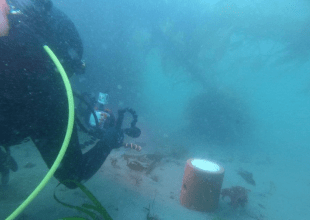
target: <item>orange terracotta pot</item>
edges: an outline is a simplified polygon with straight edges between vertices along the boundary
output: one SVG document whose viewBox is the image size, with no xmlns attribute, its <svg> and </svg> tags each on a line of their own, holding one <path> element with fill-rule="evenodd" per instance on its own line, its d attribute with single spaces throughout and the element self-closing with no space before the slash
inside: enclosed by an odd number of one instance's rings
<svg viewBox="0 0 310 220">
<path fill-rule="evenodd" d="M 213 162 L 207 160 L 197 159 L 189 159 L 187 161 L 184 174 L 180 199 L 181 204 L 186 207 L 192 209 L 199 211 L 206 211 L 208 212 L 216 210 L 218 206 L 224 175 L 224 168 Z"/>
</svg>

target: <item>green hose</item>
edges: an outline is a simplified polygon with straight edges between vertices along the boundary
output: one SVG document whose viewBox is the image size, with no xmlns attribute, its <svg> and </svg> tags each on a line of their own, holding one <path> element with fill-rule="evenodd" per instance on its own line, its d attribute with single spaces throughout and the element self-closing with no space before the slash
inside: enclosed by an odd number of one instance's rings
<svg viewBox="0 0 310 220">
<path fill-rule="evenodd" d="M 45 186 L 54 174 L 56 170 L 61 162 L 64 156 L 66 151 L 69 144 L 72 133 L 74 122 L 74 100 L 72 90 L 70 83 L 70 82 L 64 69 L 59 61 L 53 52 L 49 47 L 45 45 L 44 48 L 45 50 L 53 61 L 61 75 L 66 89 L 68 100 L 69 113 L 68 118 L 68 124 L 66 134 L 62 146 L 56 159 L 54 163 L 46 175 L 40 183 L 35 189 L 21 205 L 5 220 L 12 220 L 16 218 L 30 203 L 38 194 Z"/>
</svg>

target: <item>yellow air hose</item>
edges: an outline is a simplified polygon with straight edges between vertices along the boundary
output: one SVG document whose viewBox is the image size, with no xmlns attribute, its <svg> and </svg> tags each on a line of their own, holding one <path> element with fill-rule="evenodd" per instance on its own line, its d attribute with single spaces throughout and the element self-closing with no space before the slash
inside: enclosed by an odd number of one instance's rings
<svg viewBox="0 0 310 220">
<path fill-rule="evenodd" d="M 64 69 L 58 59 L 53 52 L 49 47 L 45 45 L 44 48 L 45 50 L 53 61 L 60 73 L 62 77 L 66 90 L 67 94 L 69 111 L 68 118 L 68 122 L 66 134 L 62 146 L 56 159 L 54 163 L 46 175 L 40 183 L 35 189 L 21 205 L 5 220 L 12 220 L 16 218 L 30 203 L 46 185 L 53 175 L 58 167 L 64 156 L 66 151 L 69 144 L 72 133 L 74 122 L 74 102 L 72 90 L 70 83 L 70 82 Z"/>
</svg>

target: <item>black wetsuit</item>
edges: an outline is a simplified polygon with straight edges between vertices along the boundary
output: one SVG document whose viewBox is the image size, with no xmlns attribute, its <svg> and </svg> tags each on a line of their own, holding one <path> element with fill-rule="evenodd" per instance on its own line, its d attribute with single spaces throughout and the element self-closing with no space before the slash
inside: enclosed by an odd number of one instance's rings
<svg viewBox="0 0 310 220">
<path fill-rule="evenodd" d="M 56 70 L 54 65 L 43 48 L 43 44 L 47 44 L 63 62 L 68 75 L 72 75 L 75 71 L 79 71 L 79 65 L 83 52 L 81 40 L 73 23 L 58 9 L 53 7 L 33 20 L 28 18 L 19 24 L 12 15 L 11 22 L 12 26 L 8 37 L 0 37 L 0 141 L 0 145 L 7 147 L 18 143 L 25 138 L 30 136 L 50 169 L 62 145 L 66 133 L 68 118 L 68 107 L 66 91 L 60 75 Z M 79 144 L 76 126 L 74 128 L 68 150 L 55 175 L 58 180 L 62 182 L 69 179 L 79 181 L 86 180 L 93 176 L 103 163 L 116 143 L 112 136 L 111 140 L 99 141 L 88 153 L 82 154 Z M 74 188 L 74 184 L 66 183 L 67 187 Z M 32 11 L 27 14 L 40 13 L 40 11 Z M 27 4 L 32 1 L 26 0 Z"/>
</svg>

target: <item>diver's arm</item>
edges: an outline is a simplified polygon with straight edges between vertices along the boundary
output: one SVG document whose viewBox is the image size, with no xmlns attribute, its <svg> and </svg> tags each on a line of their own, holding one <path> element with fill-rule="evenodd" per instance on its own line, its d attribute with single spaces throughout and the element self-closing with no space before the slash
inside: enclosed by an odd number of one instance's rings
<svg viewBox="0 0 310 220">
<path fill-rule="evenodd" d="M 84 154 L 83 155 L 83 169 L 81 173 L 82 174 L 81 179 L 82 181 L 86 181 L 92 177 L 100 168 L 112 150 L 104 141 L 100 140 L 93 148 Z"/>
<path fill-rule="evenodd" d="M 77 186 L 72 182 L 66 182 L 66 180 L 74 180 L 79 182 L 88 180 L 97 172 L 104 162 L 112 149 L 105 142 L 101 140 L 91 149 L 83 155 L 78 141 L 78 136 L 76 126 L 74 126 L 73 132 L 71 138 L 70 143 L 67 150 L 65 155 L 60 165 L 54 175 L 58 180 L 69 188 L 76 188 Z M 36 140 L 35 143 L 49 169 L 54 162 L 58 154 L 61 145 L 63 141 L 63 138 L 60 134 L 60 137 L 51 131 L 52 132 L 48 132 L 48 136 L 43 137 L 42 135 L 35 137 L 34 135 L 31 139 Z M 58 136 L 60 138 L 55 138 Z"/>
<path fill-rule="evenodd" d="M 113 148 L 110 145 L 107 140 L 101 140 L 97 142 L 95 146 L 88 151 L 86 153 L 82 154 L 78 141 L 77 133 L 75 128 L 66 154 L 63 160 L 62 165 L 56 170 L 55 177 L 61 182 L 69 188 L 76 188 L 75 184 L 71 183 L 66 183 L 65 180 L 76 180 L 80 182 L 82 181 L 86 181 L 92 177 L 100 168 L 110 153 Z"/>
</svg>

